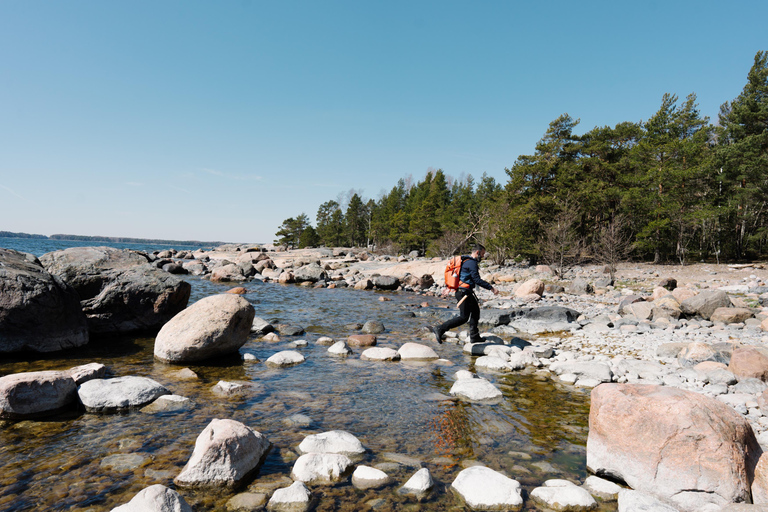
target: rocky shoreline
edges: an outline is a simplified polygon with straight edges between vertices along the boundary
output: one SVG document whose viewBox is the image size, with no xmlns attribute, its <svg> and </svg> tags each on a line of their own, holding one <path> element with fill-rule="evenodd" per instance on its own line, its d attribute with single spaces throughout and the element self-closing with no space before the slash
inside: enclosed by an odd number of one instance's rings
<svg viewBox="0 0 768 512">
<path fill-rule="evenodd" d="M 765 510 L 768 505 L 768 479 L 761 454 L 768 445 L 768 366 L 766 302 L 768 274 L 762 265 L 662 267 L 638 264 L 621 265 L 614 283 L 599 266 L 574 269 L 570 280 L 556 280 L 547 267 L 482 265 L 481 274 L 503 292 L 497 297 L 477 291 L 484 301 L 481 321 L 487 343 L 462 345 L 478 372 L 530 371 L 581 388 L 593 388 L 586 464 L 594 473 L 627 483 L 634 491 L 611 488 L 620 510 Z M 0 316 L 0 348 L 7 353 L 22 349 L 47 352 L 81 344 L 85 336 L 129 329 L 159 330 L 154 354 L 158 360 L 180 364 L 238 351 L 251 331 L 265 333 L 275 328 L 253 314 L 253 307 L 235 295 L 210 297 L 219 303 L 205 310 L 204 299 L 185 309 L 189 294 L 176 275 L 190 273 L 215 281 L 237 284 L 253 279 L 321 288 L 349 287 L 362 290 L 395 290 L 423 295 L 423 305 L 412 312 L 428 325 L 454 313 L 452 301 L 440 297 L 445 260 L 403 256 L 376 256 L 352 249 L 277 251 L 245 246 L 224 246 L 217 250 L 144 254 L 89 248 L 46 255 L 38 261 L 3 250 L 0 273 L 5 291 L 24 269 L 39 276 L 35 290 L 63 290 L 63 296 L 79 295 L 85 319 L 67 323 L 65 333 L 39 332 L 38 339 L 56 339 L 55 345 L 20 345 L 19 322 L 2 324 L 11 314 Z M 0 377 L 0 416 L 11 419 L 45 415 L 78 400 L 89 410 L 101 411 L 143 406 L 162 399 L 172 408 L 184 401 L 159 385 L 124 377 L 104 379 L 104 369 L 96 367 Z M 310 506 L 313 477 L 298 476 L 305 470 L 334 482 L 347 477 L 355 466 L 345 453 L 309 451 L 292 475 L 296 483 L 273 494 L 267 507 L 274 510 L 303 510 Z M 471 509 L 519 509 L 524 502 L 517 482 L 503 474 L 478 466 L 462 471 L 451 486 Z M 582 486 L 552 479 L 531 493 L 530 499 L 554 510 L 589 510 L 607 481 L 592 477 Z M 333 342 L 332 353 L 349 354 L 349 347 L 365 348 L 360 358 L 371 360 L 438 360 L 432 335 L 426 328 L 420 334 L 427 344 L 407 343 L 396 350 L 375 347 L 375 333 Z M 451 394 L 463 400 L 493 403 L 501 394 L 488 380 L 465 370 L 457 372 Z M 146 503 L 174 501 L 183 510 L 183 498 L 170 489 L 151 487 L 130 510 L 166 510 Z M 246 426 L 218 426 L 225 447 L 259 435 Z M 374 468 L 358 465 L 351 477 L 355 486 L 387 479 Z M 257 442 L 248 463 L 228 485 L 234 485 L 258 468 L 265 448 Z M 202 448 L 203 475 L 229 457 L 219 448 Z M 265 364 L 285 367 L 301 363 L 303 355 L 289 350 Z M 428 473 L 419 472 L 403 488 L 425 492 L 431 487 Z M 33 392 L 37 409 L 13 399 Z M 464 343 L 467 332 L 450 333 L 447 342 Z M 103 394 L 104 386 L 119 389 L 117 402 Z M 154 289 L 136 292 L 130 284 L 152 282 Z M 6 307 L 18 319 L 40 315 Z M 628 434 L 634 426 L 643 443 L 636 446 Z M 495 482 L 492 488 L 479 492 L 480 482 Z M 755 502 L 735 509 L 729 502 Z M 197 320 L 182 320 L 184 311 Z M 87 270 L 77 265 L 91 261 Z M 21 298 L 29 304 L 41 301 Z"/>
</svg>

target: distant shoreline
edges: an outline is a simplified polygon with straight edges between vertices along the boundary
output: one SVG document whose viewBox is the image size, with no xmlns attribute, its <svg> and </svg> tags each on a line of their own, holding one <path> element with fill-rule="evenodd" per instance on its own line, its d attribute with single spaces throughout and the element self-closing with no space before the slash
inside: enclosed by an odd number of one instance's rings
<svg viewBox="0 0 768 512">
<path fill-rule="evenodd" d="M 179 245 L 193 246 L 197 245 L 206 246 L 216 246 L 225 244 L 227 242 L 217 241 L 177 240 L 121 237 L 97 236 L 74 235 L 68 234 L 54 234 L 49 236 L 38 234 L 19 233 L 4 231 L 0 231 L 0 238 L 48 239 L 51 240 L 74 241 L 122 243 L 153 244 L 170 245 L 178 244 Z"/>
</svg>

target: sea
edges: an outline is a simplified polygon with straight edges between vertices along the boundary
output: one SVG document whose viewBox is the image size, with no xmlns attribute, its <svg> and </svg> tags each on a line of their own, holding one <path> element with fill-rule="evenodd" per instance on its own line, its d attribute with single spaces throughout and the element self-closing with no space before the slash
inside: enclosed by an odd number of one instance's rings
<svg viewBox="0 0 768 512">
<path fill-rule="evenodd" d="M 291 469 L 300 454 L 296 448 L 307 435 L 334 430 L 349 431 L 361 441 L 367 452 L 354 463 L 379 468 L 389 475 L 389 483 L 370 490 L 353 487 L 349 474 L 331 485 L 310 485 L 314 511 L 424 511 L 467 510 L 466 504 L 451 490 L 451 483 L 464 468 L 482 464 L 520 482 L 525 498 L 523 510 L 538 510 L 527 494 L 551 478 L 563 478 L 582 484 L 587 475 L 586 456 L 589 394 L 531 369 L 510 373 L 493 373 L 474 366 L 475 357 L 463 352 L 461 345 L 449 342 L 438 345 L 424 327 L 432 320 L 422 313 L 435 308 L 454 307 L 443 299 L 413 293 L 301 287 L 254 280 L 244 284 L 257 316 L 271 322 L 299 326 L 305 333 L 269 341 L 253 334 L 234 357 L 181 366 L 157 362 L 153 356 L 154 336 L 116 335 L 92 340 L 87 346 L 62 353 L 0 357 L 0 375 L 43 370 L 62 370 L 95 361 L 106 365 L 109 377 L 139 375 L 155 379 L 172 393 L 190 398 L 192 405 L 189 409 L 159 413 L 138 409 L 116 414 L 91 414 L 78 409 L 36 421 L 8 421 L 0 424 L 0 511 L 61 510 L 91 512 L 110 511 L 152 484 L 162 484 L 177 490 L 195 511 L 227 511 L 230 500 L 265 495 L 292 484 Z M 190 458 L 198 436 L 213 418 L 234 419 L 265 435 L 273 447 L 256 473 L 234 489 L 178 489 L 173 481 Z M 361 358 L 362 348 L 343 358 L 328 352 L 328 347 L 317 342 L 321 336 L 343 341 L 371 319 L 384 323 L 385 331 L 377 335 L 379 347 L 398 348 L 409 342 L 430 346 L 441 359 L 429 362 L 377 362 Z M 457 370 L 469 370 L 491 381 L 504 395 L 493 403 L 476 403 L 457 399 L 450 394 Z M 0 238 L 0 246 L 40 256 L 51 251 L 96 244 L 59 240 Z M 436 485 L 422 497 L 403 493 L 402 485 L 421 468 L 428 469 Z M 191 303 L 210 295 L 226 292 L 232 286 L 183 275 L 192 287 Z M 271 355 L 284 350 L 298 351 L 306 360 L 290 368 L 274 368 L 264 363 Z M 119 243 L 99 245 L 150 252 L 165 249 L 198 249 L 194 247 Z M 224 396 L 216 390 L 220 380 L 244 384 L 245 392 Z M 616 511 L 616 503 L 600 502 L 598 511 Z M 188 368 L 196 378 L 183 378 Z"/>
</svg>

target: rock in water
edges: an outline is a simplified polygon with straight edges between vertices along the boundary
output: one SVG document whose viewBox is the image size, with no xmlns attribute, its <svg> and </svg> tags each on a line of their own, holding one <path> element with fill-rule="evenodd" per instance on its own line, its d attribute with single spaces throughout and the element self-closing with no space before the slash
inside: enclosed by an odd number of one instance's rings
<svg viewBox="0 0 768 512">
<path fill-rule="evenodd" d="M 271 512 L 303 512 L 309 509 L 311 502 L 311 493 L 304 483 L 300 482 L 295 482 L 290 486 L 285 488 L 277 489 L 270 499 L 267 505 L 267 510 Z"/>
<path fill-rule="evenodd" d="M 160 484 L 156 484 L 142 490 L 132 499 L 128 503 L 115 508 L 110 512 L 192 512 L 192 509 L 180 494 Z"/>
<path fill-rule="evenodd" d="M 463 498 L 469 507 L 480 510 L 509 510 L 516 511 L 522 508 L 523 501 L 519 482 L 509 478 L 489 468 L 481 466 L 474 466 L 461 471 L 451 485 L 451 488 Z"/>
<path fill-rule="evenodd" d="M 681 510 L 694 512 L 711 503 L 721 506 L 729 502 L 749 501 L 751 480 L 761 449 L 747 420 L 724 403 L 700 394 L 666 386 L 623 384 L 602 384 L 592 390 L 587 447 L 587 467 L 599 476 L 607 476 L 624 481 L 635 490 L 646 492 L 675 503 Z"/>
<path fill-rule="evenodd" d="M 307 436 L 300 444 L 298 448 L 300 453 L 333 453 L 347 455 L 347 456 L 364 454 L 365 450 L 361 442 L 352 434 L 348 432 L 340 430 L 335 430 Z"/>
<path fill-rule="evenodd" d="M 77 291 L 92 334 L 103 334 L 121 332 L 154 332 L 172 317 L 187 306 L 192 286 L 177 277 L 150 265 L 146 257 L 134 252 L 106 247 L 76 247 L 44 254 L 40 259 L 46 270 L 69 284 Z"/>
<path fill-rule="evenodd" d="M 227 294 L 220 294 L 201 299 L 169 321 L 159 332 L 155 341 L 154 354 L 157 359 L 171 363 L 200 361 L 213 357 L 236 353 L 240 347 L 246 343 L 252 326 L 255 310 L 247 300 L 237 295 Z"/>
<path fill-rule="evenodd" d="M 73 404 L 77 395 L 77 387 L 69 372 L 49 371 L 29 372 L 7 375 L 0 378 L 0 418 L 7 419 L 22 419 L 33 418 L 57 412 Z"/>
<path fill-rule="evenodd" d="M 237 421 L 226 419 L 213 419 L 197 438 L 192 456 L 174 482 L 180 486 L 207 486 L 233 488 L 258 468 L 271 447 L 271 443 L 260 433 Z"/>
<path fill-rule="evenodd" d="M 76 291 L 64 281 L 46 271 L 38 260 L 30 254 L 0 248 L 0 353 L 8 353 L 24 351 L 51 352 L 84 345 L 89 341 L 88 327 Z"/>
<path fill-rule="evenodd" d="M 80 386 L 77 392 L 81 402 L 88 412 L 114 412 L 143 406 L 155 400 L 159 397 L 170 393 L 166 388 L 150 378 L 137 376 L 126 376 L 109 379 L 94 379 L 87 381 Z"/>
<path fill-rule="evenodd" d="M 330 453 L 309 453 L 300 456 L 295 463 L 290 476 L 295 480 L 310 484 L 318 484 L 325 485 L 334 483 L 340 481 L 352 467 L 353 463 L 346 455 Z"/>
</svg>

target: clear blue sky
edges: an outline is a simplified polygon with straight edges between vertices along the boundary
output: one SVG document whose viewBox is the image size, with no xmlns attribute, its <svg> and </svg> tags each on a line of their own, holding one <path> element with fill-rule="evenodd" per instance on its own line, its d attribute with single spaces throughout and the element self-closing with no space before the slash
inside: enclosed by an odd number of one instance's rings
<svg viewBox="0 0 768 512">
<path fill-rule="evenodd" d="M 768 50 L 767 1 L 547 2 L 484 1 L 154 1 L 0 0 L 0 230 L 31 232 L 270 243 L 283 220 L 305 212 L 313 219 L 319 205 L 353 188 L 374 200 L 408 174 L 419 181 L 432 166 L 452 176 L 489 174 L 502 184 L 519 154 L 530 154 L 551 121 L 564 112 L 581 119 L 578 134 L 598 126 L 648 119 L 658 108 L 665 91 L 683 97 L 696 92 L 702 113 L 716 121 L 719 106 L 740 94 L 757 50 Z"/>
</svg>

